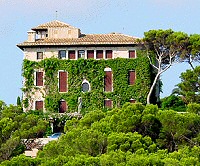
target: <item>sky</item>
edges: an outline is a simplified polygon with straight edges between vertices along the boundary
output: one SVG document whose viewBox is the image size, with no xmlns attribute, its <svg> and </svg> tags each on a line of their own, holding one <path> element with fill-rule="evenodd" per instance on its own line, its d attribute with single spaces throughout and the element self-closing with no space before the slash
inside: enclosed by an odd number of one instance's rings
<svg viewBox="0 0 200 166">
<path fill-rule="evenodd" d="M 200 4 L 199 0 L 55 0 L 57 1 L 49 0 L 0 0 L 0 71 L 0 100 L 6 101 L 6 104 L 16 104 L 16 100 L 17 96 L 22 96 L 21 87 L 22 89 L 22 80 L 21 71 L 23 59 L 23 52 L 15 45 L 27 40 L 27 31 L 40 24 L 55 20 L 59 20 L 81 29 L 81 33 L 92 34 L 100 34 L 114 32 L 124 33 L 125 34 L 138 37 L 143 37 L 144 32 L 154 29 L 167 29 L 171 28 L 175 31 L 182 31 L 189 34 L 200 33 Z M 176 64 L 162 75 L 163 87 L 163 92 L 160 97 L 164 97 L 170 95 L 173 88 L 175 88 L 175 85 L 181 81 L 179 77 L 181 73 L 190 68 L 188 64 Z"/>
</svg>

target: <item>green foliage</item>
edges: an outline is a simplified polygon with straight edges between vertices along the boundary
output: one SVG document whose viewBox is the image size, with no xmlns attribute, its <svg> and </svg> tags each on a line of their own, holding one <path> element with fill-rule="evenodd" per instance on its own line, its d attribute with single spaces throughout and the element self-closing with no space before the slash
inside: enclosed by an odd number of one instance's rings
<svg viewBox="0 0 200 166">
<path fill-rule="evenodd" d="M 176 112 L 172 110 L 167 110 L 163 111 L 159 111 L 158 115 L 158 118 L 162 125 L 161 131 L 159 137 L 157 140 L 158 145 L 162 148 L 166 148 L 170 151 L 178 150 L 179 146 L 188 145 L 193 146 L 200 143 L 198 141 L 194 139 L 198 137 L 200 130 L 200 118 L 197 114 L 189 113 L 181 114 Z"/>
<path fill-rule="evenodd" d="M 20 163 L 24 162 L 28 165 L 55 166 L 53 165 L 60 166 L 67 165 L 71 166 L 84 165 L 92 165 L 96 166 L 107 165 L 122 165 L 120 166 L 133 165 L 137 166 L 140 165 L 162 165 L 199 165 L 200 157 L 200 150 L 199 146 L 200 138 L 200 119 L 199 115 L 192 113 L 181 114 L 171 110 L 165 110 L 159 111 L 157 106 L 153 105 L 147 105 L 146 107 L 139 103 L 135 104 L 126 103 L 121 109 L 117 108 L 105 112 L 101 111 L 92 111 L 79 120 L 74 118 L 66 122 L 65 129 L 65 133 L 56 141 L 52 141 L 42 148 L 44 149 L 39 152 L 36 159 L 30 159 L 23 156 L 15 157 L 9 161 L 2 162 L 5 165 L 15 165 L 16 161 Z"/>
<path fill-rule="evenodd" d="M 110 111 L 106 112 L 98 111 L 92 111 L 79 120 L 75 119 L 69 120 L 66 123 L 65 130 L 66 134 L 61 137 L 57 142 L 51 142 L 44 147 L 43 151 L 39 152 L 38 157 L 44 161 L 43 159 L 48 160 L 55 159 L 59 157 L 60 155 L 65 156 L 87 155 L 95 157 L 101 156 L 101 155 L 117 151 L 134 153 L 135 152 L 140 153 L 144 150 L 145 151 L 153 152 L 156 151 L 156 146 L 148 135 L 144 137 L 140 134 L 134 131 L 139 131 L 141 123 L 142 125 L 141 119 L 141 114 L 145 108 L 141 103 L 134 104 L 126 103 L 122 109 L 114 109 Z M 153 107 L 154 111 L 149 112 L 154 112 L 156 108 Z M 142 134 L 146 134 L 140 130 Z"/>
<path fill-rule="evenodd" d="M 99 110 L 100 111 L 92 111 L 85 115 L 83 119 L 81 121 L 81 125 L 84 126 L 90 127 L 94 122 L 98 122 L 99 121 L 103 118 L 105 118 L 105 113 L 103 113 L 103 112 Z"/>
<path fill-rule="evenodd" d="M 28 92 L 32 91 L 31 90 L 30 87 L 33 87 L 34 83 L 34 74 L 33 76 L 35 66 L 36 64 L 36 62 L 32 61 L 24 60 L 22 70 L 22 75 L 24 78 L 28 78 L 25 82 L 24 88 L 21 90 Z"/>
<path fill-rule="evenodd" d="M 7 160 L 1 163 L 1 166 L 35 166 L 37 165 L 37 161 L 29 157 L 27 157 L 23 155 L 19 155 L 19 156 L 13 158 L 11 161 Z"/>
<path fill-rule="evenodd" d="M 193 59 L 198 62 L 199 61 L 198 57 L 199 59 L 199 55 L 197 54 L 199 54 L 200 46 L 200 35 L 198 34 L 193 34 L 191 35 L 190 36 L 190 40 L 189 41 L 191 45 L 190 47 L 192 55 L 192 59 Z"/>
<path fill-rule="evenodd" d="M 182 95 L 186 103 L 200 103 L 200 71 L 200 66 L 198 66 L 192 70 L 188 70 L 185 72 L 181 73 L 180 79 L 181 77 L 181 84 L 180 82 L 177 86 L 179 87 L 179 94 Z"/>
<path fill-rule="evenodd" d="M 4 103 L 1 99 L 0 102 L 0 111 L 2 111 L 6 105 L 5 102 Z"/>
<path fill-rule="evenodd" d="M 4 106 L 0 114 L 0 162 L 6 160 L 7 160 L 24 152 L 25 148 L 25 146 L 24 142 L 30 138 L 35 138 L 43 136 L 46 130 L 48 123 L 40 117 L 36 115 L 23 113 L 21 107 L 11 105 L 9 106 Z"/>
<path fill-rule="evenodd" d="M 180 56 L 185 55 L 185 52 L 187 49 L 189 41 L 189 37 L 186 33 L 180 32 L 176 32 L 171 29 L 164 30 L 160 29 L 158 30 L 151 30 L 147 32 L 144 33 L 145 37 L 143 39 L 145 47 L 149 50 L 155 53 L 156 57 L 157 56 L 161 53 L 163 53 L 163 57 L 162 58 L 163 62 L 161 63 L 165 64 L 168 64 L 169 62 L 169 57 L 170 57 L 172 53 Z"/>
<path fill-rule="evenodd" d="M 158 106 L 157 105 L 149 104 L 148 106 L 147 104 L 143 112 L 144 115 L 149 114 L 156 115 L 158 112 Z"/>
<path fill-rule="evenodd" d="M 180 96 L 172 95 L 169 96 L 162 99 L 161 100 L 161 108 L 164 109 L 170 109 L 180 112 L 185 112 L 186 108 L 185 104 L 183 100 Z"/>
<path fill-rule="evenodd" d="M 194 103 L 189 104 L 187 106 L 187 110 L 185 111 L 192 113 L 194 113 L 200 115 L 200 104 Z"/>
<path fill-rule="evenodd" d="M 192 69 L 194 70 L 193 62 L 198 62 L 199 64 L 200 60 L 200 35 L 198 34 L 192 34 L 191 36 L 190 34 L 189 43 L 188 50 L 184 57 L 182 58 L 187 62 L 188 62 Z"/>
<path fill-rule="evenodd" d="M 21 104 L 21 100 L 19 96 L 17 98 L 17 106 L 23 106 Z"/>
<path fill-rule="evenodd" d="M 131 132 L 124 134 L 126 133 L 116 133 L 114 132 L 108 136 L 108 141 L 107 152 L 115 151 L 120 150 L 123 152 L 127 152 L 128 151 L 133 153 L 139 151 L 137 150 L 143 149 L 147 151 L 150 148 L 148 147 L 153 145 L 152 141 L 150 137 L 144 137 L 136 132 L 134 133 L 129 133 Z"/>
<path fill-rule="evenodd" d="M 145 114 L 147 115 L 143 115 L 141 122 L 141 126 L 139 131 L 144 135 L 147 135 L 151 137 L 153 141 L 154 140 L 155 141 L 157 139 L 160 132 L 161 127 L 161 123 L 160 122 L 156 116 L 151 114 Z"/>
<path fill-rule="evenodd" d="M 28 98 L 26 98 L 23 100 L 23 104 L 24 108 L 28 108 L 29 104 Z"/>
<path fill-rule="evenodd" d="M 120 58 L 109 60 L 98 60 L 87 59 L 89 60 L 80 59 L 75 61 L 73 60 L 62 60 L 54 58 L 45 59 L 39 62 L 35 62 L 24 60 L 23 65 L 23 75 L 26 81 L 25 86 L 23 90 L 27 95 L 27 99 L 24 99 L 25 108 L 27 105 L 27 100 L 31 98 L 32 93 L 31 89 L 35 89 L 36 88 L 33 83 L 34 81 L 34 70 L 38 69 L 43 68 L 45 73 L 45 90 L 46 94 L 45 99 L 45 106 L 47 111 L 54 112 L 58 111 L 59 100 L 63 99 L 67 101 L 68 107 L 69 112 L 73 112 L 77 111 L 78 103 L 78 97 L 82 97 L 82 115 L 93 110 L 104 109 L 104 99 L 108 98 L 113 100 L 113 107 L 119 107 L 132 98 L 136 99 L 139 102 L 145 103 L 147 94 L 150 86 L 151 80 L 151 73 L 150 66 L 148 60 L 144 55 L 144 52 L 138 51 L 136 59 L 124 59 Z M 68 72 L 68 93 L 58 93 L 58 81 L 57 76 L 59 70 L 63 70 Z M 104 68 L 109 67 L 113 70 L 113 84 L 114 92 L 104 93 Z M 135 85 L 128 85 L 128 70 L 135 70 L 137 75 Z M 84 93 L 81 90 L 81 85 L 84 78 L 88 80 L 91 86 L 91 91 Z"/>
</svg>

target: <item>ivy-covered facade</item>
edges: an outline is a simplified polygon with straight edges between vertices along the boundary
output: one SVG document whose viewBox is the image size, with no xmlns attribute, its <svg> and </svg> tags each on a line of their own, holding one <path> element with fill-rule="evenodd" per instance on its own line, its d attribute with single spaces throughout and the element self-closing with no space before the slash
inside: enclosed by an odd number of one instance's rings
<svg viewBox="0 0 200 166">
<path fill-rule="evenodd" d="M 127 102 L 140 102 L 145 103 L 151 82 L 152 72 L 148 59 L 145 57 L 143 52 L 138 50 L 136 38 L 121 34 L 89 35 L 80 34 L 80 30 L 69 25 L 58 21 L 55 21 L 40 25 L 28 32 L 28 40 L 17 45 L 24 52 L 23 71 L 24 82 L 23 87 L 23 98 L 24 110 L 37 109 L 42 109 L 51 112 L 80 112 L 83 114 L 93 110 L 120 107 Z"/>
</svg>

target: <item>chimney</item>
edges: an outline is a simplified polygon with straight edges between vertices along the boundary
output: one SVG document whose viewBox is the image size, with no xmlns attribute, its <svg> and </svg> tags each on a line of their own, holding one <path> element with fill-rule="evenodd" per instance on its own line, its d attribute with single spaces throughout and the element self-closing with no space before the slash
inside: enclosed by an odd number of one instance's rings
<svg viewBox="0 0 200 166">
<path fill-rule="evenodd" d="M 28 34 L 28 40 L 26 41 L 31 42 L 35 42 L 36 38 L 36 32 L 32 30 L 31 30 L 27 32 Z"/>
</svg>

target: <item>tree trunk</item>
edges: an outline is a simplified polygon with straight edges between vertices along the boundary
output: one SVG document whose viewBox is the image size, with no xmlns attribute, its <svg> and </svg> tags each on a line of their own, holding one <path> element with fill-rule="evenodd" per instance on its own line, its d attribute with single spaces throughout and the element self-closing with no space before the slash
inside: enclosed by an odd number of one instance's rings
<svg viewBox="0 0 200 166">
<path fill-rule="evenodd" d="M 153 84 L 152 84 L 149 92 L 147 98 L 147 104 L 150 104 L 150 99 L 154 88 L 158 79 L 161 74 L 161 72 L 159 72 L 156 74 L 156 78 L 155 76 L 154 80 Z"/>
</svg>

